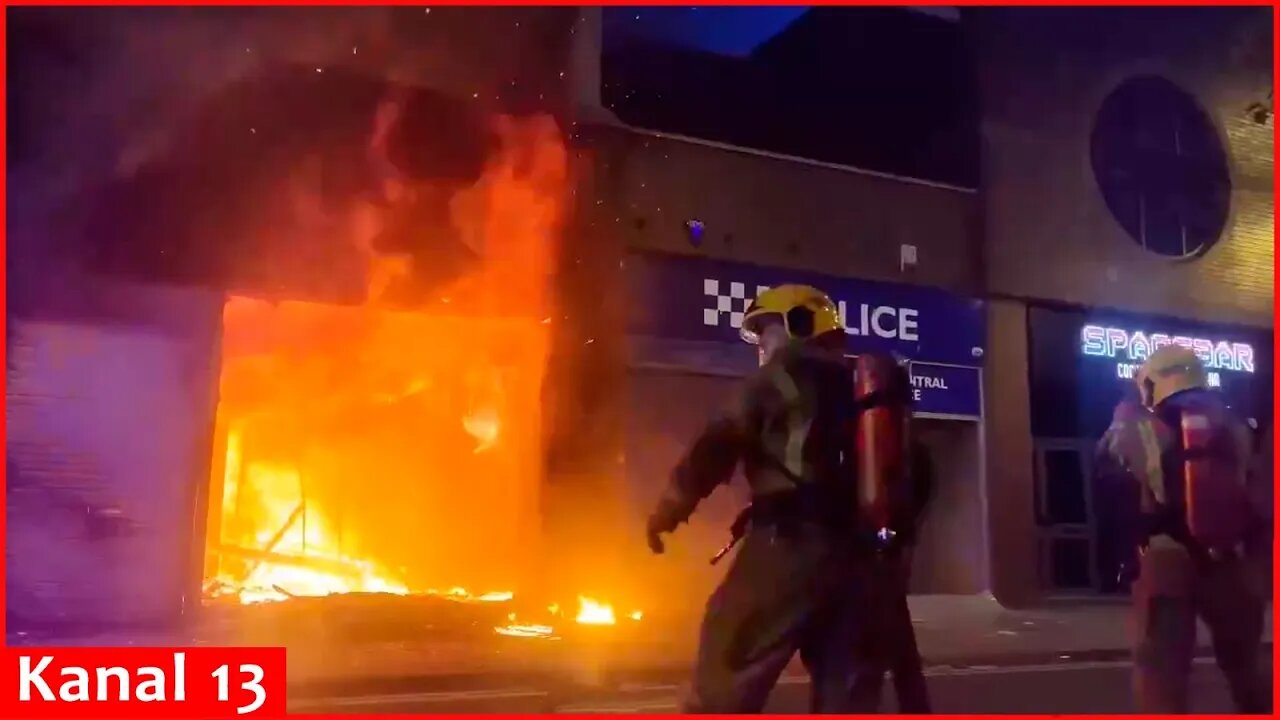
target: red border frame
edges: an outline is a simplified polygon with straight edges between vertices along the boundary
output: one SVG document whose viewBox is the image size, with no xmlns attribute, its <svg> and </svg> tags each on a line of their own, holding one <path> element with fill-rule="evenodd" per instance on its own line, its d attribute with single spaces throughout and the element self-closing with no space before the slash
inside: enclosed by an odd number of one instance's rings
<svg viewBox="0 0 1280 720">
<path fill-rule="evenodd" d="M 1160 2 L 1145 0 L 1116 1 L 1112 0 L 1076 0 L 1072 2 L 1054 2 L 1050 0 L 1032 0 L 1016 3 L 999 0 L 984 3 L 925 0 L 909 3 L 816 0 L 810 2 L 768 1 L 726 2 L 719 0 L 704 0 L 694 3 L 689 0 L 651 0 L 647 2 L 618 2 L 608 1 L 590 4 L 631 6 L 640 5 L 694 5 L 895 5 L 900 4 L 953 6 L 960 5 L 1015 5 L 1132 6 L 1136 5 L 1177 6 L 1231 5 L 1276 7 L 1276 0 L 1236 0 L 1232 2 L 1211 2 L 1207 0 L 1167 0 Z M 386 0 L 382 2 L 364 3 L 339 0 L 313 0 L 309 2 L 294 0 L 280 0 L 276 2 L 215 0 L 199 3 L 160 2 L 149 0 L 138 2 L 117 2 L 113 0 L 42 0 L 14 3 L 4 0 L 3 5 L 6 12 L 0 14 L 0 34 L 7 33 L 7 7 L 12 6 L 33 6 L 188 5 L 272 6 L 291 5 L 308 6 L 369 4 L 374 5 L 466 6 L 471 5 L 527 6 L 548 5 L 588 5 L 588 3 L 555 3 L 536 0 L 482 0 L 475 2 L 414 2 L 403 0 Z M 1280 33 L 1280 13 L 1273 12 L 1273 78 L 1280 73 L 1280 55 L 1277 51 L 1277 37 Z M 7 161 L 7 113 L 0 121 L 0 159 Z M 0 55 L 0 89 L 4 88 L 7 81 L 7 52 Z M 7 241 L 0 253 L 6 261 L 0 273 L 0 291 L 6 289 L 7 263 Z M 0 492 L 0 539 L 5 527 L 5 495 Z M 289 716 L 303 718 L 360 717 L 356 715 L 312 715 L 300 714 Z M 0 192 L 0 215 L 7 217 L 7 192 Z M 1280 321 L 1280 305 L 1273 300 L 1273 318 Z M 1275 184 L 1280 186 L 1280 165 L 1273 170 Z M 418 717 L 422 715 L 377 715 L 381 718 Z M 5 584 L 0 582 L 0 607 L 4 601 Z M 470 715 L 466 717 L 519 717 L 504 715 Z M 1280 339 L 1273 338 L 1274 350 L 1280 352 Z M 1280 401 L 1280 387 L 1274 391 L 1273 402 Z M 0 470 L 0 489 L 4 486 L 5 470 Z M 1022 715 L 1005 717 L 1055 717 L 1050 715 Z M 5 190 L 5 177 L 0 173 L 0 191 Z M 5 618 L 0 614 L 0 634 L 4 631 Z M 0 304 L 6 303 L 7 294 L 0 293 Z M 7 312 L 1 326 L 7 333 Z M 7 231 L 7 223 L 0 227 L 0 235 Z M 0 571 L 4 566 L 4 556 L 0 554 Z M 1273 592 L 1280 584 L 1273 577 Z M 0 427 L 4 427 L 4 418 L 0 414 Z M 959 715 L 954 717 L 981 717 L 985 716 Z M 8 380 L 0 376 L 0 385 Z M 1280 265 L 1273 265 L 1273 274 Z"/>
</svg>

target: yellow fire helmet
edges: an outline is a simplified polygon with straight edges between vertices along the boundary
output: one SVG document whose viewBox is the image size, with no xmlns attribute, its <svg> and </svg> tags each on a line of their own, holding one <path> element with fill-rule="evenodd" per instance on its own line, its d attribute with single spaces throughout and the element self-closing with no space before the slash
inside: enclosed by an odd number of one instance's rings
<svg viewBox="0 0 1280 720">
<path fill-rule="evenodd" d="M 835 303 L 823 292 L 811 286 L 789 284 L 770 288 L 760 293 L 747 309 L 741 327 L 741 336 L 748 343 L 757 344 L 765 321 L 772 316 L 780 319 L 789 337 L 796 339 L 806 339 L 815 338 L 834 331 L 843 331 Z"/>
<path fill-rule="evenodd" d="M 1165 345 L 1153 351 L 1135 375 L 1135 380 L 1141 394 L 1143 404 L 1149 407 L 1155 407 L 1172 395 L 1183 390 L 1208 387 L 1208 376 L 1202 361 L 1191 349 L 1180 345 Z"/>
</svg>

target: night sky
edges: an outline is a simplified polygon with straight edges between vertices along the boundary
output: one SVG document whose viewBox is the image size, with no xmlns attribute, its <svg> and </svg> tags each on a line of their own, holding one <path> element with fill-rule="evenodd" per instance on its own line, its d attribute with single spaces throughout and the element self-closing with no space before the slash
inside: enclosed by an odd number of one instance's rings
<svg viewBox="0 0 1280 720">
<path fill-rule="evenodd" d="M 919 12 L 899 7 L 823 8 L 617 8 L 604 11 L 602 101 L 623 121 L 633 126 L 841 165 L 970 187 L 976 183 L 977 131 L 971 65 L 954 12 Z"/>
<path fill-rule="evenodd" d="M 811 9 L 804 6 L 781 7 L 628 7 L 606 8 L 602 11 L 606 45 L 622 42 L 629 38 L 641 38 L 655 42 L 676 45 L 689 49 L 731 56 L 744 57 L 785 29 Z M 951 21 L 958 18 L 958 10 L 947 7 L 912 7 L 907 10 Z"/>
<path fill-rule="evenodd" d="M 604 43 L 611 45 L 635 38 L 676 45 L 689 49 L 744 58 L 760 45 L 780 32 L 810 9 L 802 7 L 635 7 L 605 8 L 603 12 Z"/>
</svg>

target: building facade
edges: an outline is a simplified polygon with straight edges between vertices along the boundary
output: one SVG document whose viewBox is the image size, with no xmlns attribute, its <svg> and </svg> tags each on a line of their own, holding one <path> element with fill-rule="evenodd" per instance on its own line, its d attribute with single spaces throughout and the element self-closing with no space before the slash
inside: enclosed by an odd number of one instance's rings
<svg viewBox="0 0 1280 720">
<path fill-rule="evenodd" d="M 1274 227 L 1271 99 L 1271 10 L 1242 8 L 1006 9 L 966 12 L 983 109 L 981 170 L 984 288 L 990 304 L 986 386 L 994 590 L 1005 602 L 1023 603 L 1049 592 L 1115 590 L 1115 559 L 1109 559 L 1115 499 L 1091 481 L 1090 454 L 1105 413 L 1128 384 L 1123 381 L 1154 343 L 1174 341 L 1193 344 L 1242 413 L 1263 425 L 1271 424 Z"/>
<path fill-rule="evenodd" d="M 601 58 L 600 77 L 583 88 L 584 116 L 606 118 L 585 133 L 581 145 L 593 161 L 592 180 L 580 232 L 619 247 L 618 271 L 604 271 L 601 287 L 622 287 L 622 306 L 609 339 L 623 368 L 601 402 L 600 415 L 617 415 L 627 492 L 628 524 L 638 534 L 681 452 L 711 414 L 730 401 L 757 359 L 738 335 L 742 311 L 761 288 L 789 282 L 810 283 L 831 293 L 842 311 L 851 355 L 870 349 L 890 350 L 912 359 L 920 433 L 939 467 L 938 492 L 918 554 L 915 592 L 976 594 L 989 588 L 982 380 L 985 370 L 986 307 L 978 294 L 981 280 L 972 153 L 977 137 L 963 101 L 943 91 L 961 44 L 956 22 L 895 11 L 869 11 L 871 27 L 859 27 L 837 12 L 815 11 L 769 39 L 744 38 L 751 52 L 648 44 L 613 26 L 605 9 L 600 33 L 603 49 L 582 54 Z M 786 101 L 770 111 L 749 88 L 784 89 L 803 82 L 813 48 L 831 63 L 864 64 L 864 53 L 897 52 L 906 60 L 913 52 L 893 45 L 904 37 L 936 43 L 926 65 L 913 71 L 934 79 L 919 84 L 922 96 L 942 109 L 886 143 L 871 142 L 880 128 L 908 122 L 919 99 L 904 99 L 852 77 L 814 80 L 823 94 L 872 93 L 871 100 L 834 109 L 841 122 L 809 123 L 817 114 L 788 112 Z M 647 585 L 681 589 L 678 595 L 692 619 L 724 566 L 709 567 L 706 560 L 727 540 L 728 526 L 746 501 L 741 483 L 714 492 L 679 534 L 662 563 L 643 562 L 638 544 L 633 567 Z M 652 24 L 704 21 L 684 9 L 650 15 Z M 849 31 L 868 38 L 866 49 L 838 56 Z M 950 147 L 930 164 L 920 148 Z"/>
<path fill-rule="evenodd" d="M 676 326 L 706 312 L 706 326 L 678 342 L 628 335 L 627 475 L 652 494 L 680 448 L 714 404 L 722 401 L 751 360 L 748 353 L 710 338 L 757 278 L 808 278 L 838 294 L 874 299 L 886 281 L 904 294 L 944 291 L 983 302 L 985 321 L 978 462 L 953 464 L 981 498 L 981 513 L 957 513 L 949 541 L 981 545 L 986 559 L 977 588 L 924 570 L 921 592 L 990 591 L 1006 605 L 1024 605 L 1050 594 L 1118 592 L 1117 508 L 1125 501 L 1092 477 L 1092 449 L 1134 370 L 1153 346 L 1172 341 L 1194 347 L 1238 411 L 1269 433 L 1272 411 L 1273 225 L 1270 10 L 1261 9 L 1009 9 L 972 9 L 939 18 L 888 19 L 845 11 L 904 47 L 954 45 L 970 76 L 973 105 L 929 93 L 935 125 L 909 123 L 889 110 L 854 129 L 902 146 L 964 145 L 964 113 L 976 116 L 972 183 L 955 163 L 922 164 L 908 152 L 860 152 L 857 142 L 836 142 L 837 162 L 815 161 L 816 145 L 740 129 L 736 142 L 719 142 L 716 115 L 729 107 L 755 108 L 735 86 L 735 63 L 716 57 L 713 70 L 688 70 L 693 120 L 636 101 L 648 87 L 620 50 L 612 50 L 605 15 L 602 94 L 586 103 L 616 128 L 599 161 L 611 184 L 599 197 L 602 224 L 614 223 L 631 265 L 707 283 L 703 291 L 628 287 L 628 302 Z M 736 53 L 785 74 L 787 48 L 823 44 L 814 24 L 797 19 L 770 40 Z M 697 63 L 688 31 L 684 55 L 653 61 L 665 73 Z M 797 116 L 792 133 L 820 135 L 823 128 L 804 125 L 807 109 L 774 99 Z M 858 84 L 838 78 L 808 91 L 838 92 Z M 736 501 L 725 500 L 711 522 L 724 525 Z M 864 109 L 894 105 L 871 93 Z M 906 62 L 879 47 L 887 66 Z M 766 82 L 742 81 L 764 94 Z M 681 296 L 683 316 L 669 304 Z"/>
<path fill-rule="evenodd" d="M 888 348 L 913 359 L 920 429 L 941 473 L 914 579 L 917 593 L 992 593 L 1011 606 L 1054 592 L 1108 590 L 1110 502 L 1091 482 L 1086 452 L 1134 366 L 1156 342 L 1186 342 L 1204 355 L 1224 391 L 1271 436 L 1273 237 L 1270 13 L 1266 9 L 909 11 L 898 9 L 736 10 L 765 13 L 765 26 L 659 13 L 652 28 L 685 27 L 676 43 L 632 33 L 633 19 L 602 11 L 535 10 L 464 17 L 459 10 L 320 13 L 295 47 L 273 40 L 298 17 L 273 10 L 246 24 L 250 45 L 215 17 L 174 11 L 161 49 L 127 17 L 78 29 L 87 67 L 149 67 L 126 95 L 104 74 L 59 73 L 15 92 L 14 137 L 22 136 L 9 208 L 7 578 L 11 625 L 162 624 L 192 608 L 200 590 L 225 296 L 229 290 L 344 304 L 366 289 L 345 234 L 307 228 L 283 235 L 262 210 L 258 192 L 300 181 L 303 193 L 340 203 L 356 190 L 348 172 L 313 172 L 312 154 L 336 168 L 367 158 L 367 135 L 387 86 L 429 86 L 453 97 L 555 112 L 571 137 L 576 198 L 559 265 L 544 392 L 546 483 L 539 500 L 557 567 L 574 587 L 644 587 L 692 616 L 720 570 L 707 566 L 743 500 L 740 486 L 717 492 L 661 563 L 644 561 L 643 521 L 683 446 L 755 363 L 734 325 L 758 288 L 798 281 L 822 286 L 842 305 L 851 351 Z M 197 136 L 151 132 L 187 111 L 180 101 L 194 86 L 224 100 L 312 97 L 319 108 L 252 117 L 213 109 L 215 143 L 189 143 L 225 165 L 226 196 L 210 199 L 168 180 L 163 149 Z M 477 171 L 472 138 L 449 143 L 425 121 L 388 154 L 464 185 Z M 386 242 L 444 277 L 462 256 L 437 202 Z M 97 187 L 123 175 L 140 178 L 131 202 L 92 203 L 76 241 L 63 225 L 78 188 Z M 311 90 L 334 82 L 341 99 L 240 82 L 257 63 L 285 67 Z M 59 108 L 71 98 L 114 120 L 88 129 Z M 304 138 L 290 115 L 325 116 L 333 123 Z M 38 38 L 52 14 L 33 14 L 25 38 Z M 434 93 L 425 92 L 420 117 L 440 121 Z M 168 64 L 146 60 L 180 45 L 190 52 Z M 14 55 L 39 67 L 43 46 Z M 269 163 L 252 143 L 279 142 Z M 101 137 L 106 127 L 128 129 L 137 136 Z M 171 43 L 177 35 L 214 43 Z M 453 48 L 465 28 L 476 38 Z"/>
</svg>

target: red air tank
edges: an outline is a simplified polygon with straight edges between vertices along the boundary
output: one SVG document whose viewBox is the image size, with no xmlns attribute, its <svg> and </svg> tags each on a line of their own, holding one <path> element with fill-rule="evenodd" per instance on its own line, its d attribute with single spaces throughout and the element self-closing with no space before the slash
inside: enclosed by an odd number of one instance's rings
<svg viewBox="0 0 1280 720">
<path fill-rule="evenodd" d="M 862 516 L 885 540 L 893 532 L 893 519 L 899 516 L 897 510 L 906 489 L 904 485 L 907 479 L 907 425 L 909 418 L 910 380 L 908 370 L 890 355 L 882 353 L 866 353 L 858 356 L 854 363 L 856 400 L 860 409 L 855 430 L 858 462 L 858 506 Z"/>
<path fill-rule="evenodd" d="M 1214 404 L 1190 403 L 1181 409 L 1179 427 L 1181 443 L 1185 456 L 1182 466 L 1182 487 L 1187 526 L 1192 536 L 1209 547 L 1229 548 L 1242 540 L 1248 512 L 1248 501 L 1243 480 L 1244 466 L 1248 459 L 1232 441 L 1228 412 Z"/>
</svg>

